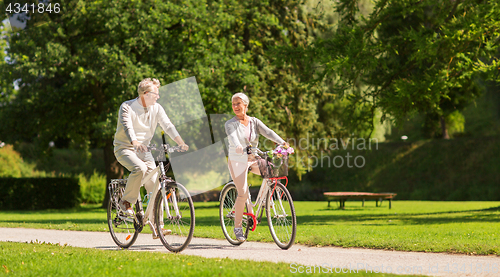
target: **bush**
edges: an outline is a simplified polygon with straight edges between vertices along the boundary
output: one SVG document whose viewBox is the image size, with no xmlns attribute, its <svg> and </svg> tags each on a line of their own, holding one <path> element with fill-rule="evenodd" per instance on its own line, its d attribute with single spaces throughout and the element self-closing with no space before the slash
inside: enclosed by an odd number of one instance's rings
<svg viewBox="0 0 500 277">
<path fill-rule="evenodd" d="M 34 165 L 24 162 L 19 153 L 14 150 L 12 145 L 4 145 L 6 147 L 0 148 L 0 177 L 26 177 L 31 175 L 34 171 Z"/>
<path fill-rule="evenodd" d="M 78 180 L 73 178 L 0 178 L 0 208 L 2 210 L 24 210 L 57 209 L 73 208 L 79 204 L 80 188 L 78 184 Z"/>
<path fill-rule="evenodd" d="M 82 198 L 81 199 L 82 203 L 94 204 L 97 203 L 102 203 L 104 197 L 106 180 L 106 176 L 95 171 L 94 171 L 93 175 L 88 178 L 83 174 L 79 174 L 78 177 L 81 190 L 81 194 Z"/>
</svg>

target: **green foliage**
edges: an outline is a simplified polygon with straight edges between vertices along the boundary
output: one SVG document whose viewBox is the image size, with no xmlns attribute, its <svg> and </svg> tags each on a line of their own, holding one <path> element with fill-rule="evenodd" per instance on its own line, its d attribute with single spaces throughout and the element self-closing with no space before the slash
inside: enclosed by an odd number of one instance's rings
<svg viewBox="0 0 500 277">
<path fill-rule="evenodd" d="M 105 176 L 94 171 L 94 172 L 91 176 L 87 178 L 84 174 L 79 174 L 78 177 L 80 187 L 81 195 L 81 203 L 95 204 L 96 203 L 102 203 L 104 196 L 105 191 L 102 187 L 106 187 L 106 178 Z"/>
<path fill-rule="evenodd" d="M 305 75 L 317 83 L 327 81 L 332 94 L 349 99 L 350 118 L 365 124 L 375 117 L 377 108 L 383 112 L 382 120 L 389 119 L 400 125 L 409 117 L 422 113 L 430 114 L 435 120 L 461 110 L 482 93 L 476 81 L 481 72 L 492 73 L 498 66 L 497 52 L 499 47 L 500 25 L 499 3 L 495 1 L 468 0 L 464 1 L 376 1 L 372 13 L 365 17 L 361 15 L 356 1 L 339 1 L 335 6 L 340 18 L 337 24 L 327 37 L 322 37 L 305 47 L 283 49 L 282 61 L 300 67 L 305 61 L 309 61 L 304 70 Z"/>
<path fill-rule="evenodd" d="M 14 150 L 12 145 L 6 145 L 0 149 L 0 165 L 1 163 L 0 172 L 0 177 L 26 177 L 33 172 L 34 165 L 30 165 L 26 163 L 24 163 L 19 153 Z"/>
<path fill-rule="evenodd" d="M 0 209 L 9 210 L 61 209 L 74 207 L 79 204 L 80 190 L 77 179 L 69 178 L 0 178 L 0 190 L 3 192 L 0 196 Z"/>
<path fill-rule="evenodd" d="M 322 95 L 307 88 L 297 76 L 300 71 L 287 65 L 273 65 L 274 57 L 267 51 L 276 46 L 292 46 L 305 45 L 313 38 L 317 20 L 302 9 L 301 1 L 191 1 L 172 2 L 152 1 L 102 1 L 92 2 L 74 0 L 65 2 L 60 13 L 33 16 L 27 23 L 27 30 L 10 32 L 8 36 L 8 56 L 14 62 L 1 66 L 11 73 L 7 81 L 19 80 L 20 91 L 0 115 L 6 124 L 0 130 L 0 136 L 9 141 L 38 141 L 38 145 L 45 146 L 50 141 L 61 139 L 70 141 L 73 147 L 88 150 L 92 145 L 107 146 L 107 153 L 112 153 L 111 140 L 115 130 L 118 106 L 123 101 L 135 97 L 137 84 L 142 78 L 154 76 L 165 84 L 195 75 L 197 79 L 207 113 L 231 113 L 230 96 L 237 91 L 246 91 L 255 105 L 251 104 L 250 114 L 259 117 L 282 136 L 297 139 L 316 129 L 317 119 L 316 104 Z M 108 179 L 114 157 L 105 156 Z"/>
<path fill-rule="evenodd" d="M 481 137 L 496 136 L 500 135 L 500 97 L 496 88 L 490 86 L 486 92 L 472 103 L 465 107 L 458 117 L 461 123 L 457 125 L 457 129 L 450 128 L 448 131 L 451 138 L 458 137 Z M 436 137 L 441 137 L 441 129 L 436 122 L 432 122 L 434 130 L 434 136 L 430 135 L 430 133 L 422 129 L 426 127 L 424 115 L 418 115 L 413 118 L 406 121 L 403 125 L 398 128 L 391 128 L 390 132 L 385 134 L 386 140 L 394 142 L 401 141 L 401 137 L 404 135 L 408 137 L 407 141 L 413 142 L 431 137 Z M 447 126 L 453 125 L 453 122 L 448 121 L 447 116 Z"/>
</svg>

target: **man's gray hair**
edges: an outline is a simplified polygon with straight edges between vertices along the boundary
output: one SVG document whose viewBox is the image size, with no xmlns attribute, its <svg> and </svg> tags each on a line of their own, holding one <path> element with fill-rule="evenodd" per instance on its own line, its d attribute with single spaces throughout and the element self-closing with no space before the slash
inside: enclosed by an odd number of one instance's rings
<svg viewBox="0 0 500 277">
<path fill-rule="evenodd" d="M 241 92 L 237 93 L 232 96 L 232 101 L 236 98 L 240 98 L 244 104 L 244 105 L 248 106 L 250 101 L 249 100 L 248 96 Z"/>
<path fill-rule="evenodd" d="M 154 88 L 155 87 L 159 88 L 160 86 L 160 82 L 158 79 L 152 78 L 145 78 L 139 83 L 138 88 L 138 92 L 139 96 L 143 95 L 145 92 L 152 91 Z"/>
</svg>

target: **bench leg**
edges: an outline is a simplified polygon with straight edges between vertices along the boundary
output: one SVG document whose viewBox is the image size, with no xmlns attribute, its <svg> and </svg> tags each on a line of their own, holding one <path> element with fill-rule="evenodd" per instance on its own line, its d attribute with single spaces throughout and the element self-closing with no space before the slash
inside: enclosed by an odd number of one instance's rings
<svg viewBox="0 0 500 277">
<path fill-rule="evenodd" d="M 330 200 L 328 200 L 328 207 L 330 207 Z"/>
<path fill-rule="evenodd" d="M 362 199 L 362 207 L 364 207 L 365 203 L 365 199 Z"/>
<path fill-rule="evenodd" d="M 389 209 L 393 208 L 392 207 L 392 201 L 393 200 L 389 199 Z"/>
<path fill-rule="evenodd" d="M 376 200 L 376 207 L 378 207 L 378 200 Z"/>
</svg>

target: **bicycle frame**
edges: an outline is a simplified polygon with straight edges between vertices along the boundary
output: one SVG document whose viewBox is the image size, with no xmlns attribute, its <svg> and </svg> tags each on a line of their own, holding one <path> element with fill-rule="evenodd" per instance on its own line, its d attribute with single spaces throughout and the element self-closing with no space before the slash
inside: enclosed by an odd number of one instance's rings
<svg viewBox="0 0 500 277">
<path fill-rule="evenodd" d="M 260 223 L 262 218 L 264 209 L 266 204 L 267 196 L 271 197 L 276 187 L 278 180 L 285 179 L 286 181 L 285 188 L 288 183 L 288 179 L 285 175 L 285 177 L 278 177 L 268 178 L 266 182 L 262 185 L 260 189 L 256 199 L 255 204 L 250 200 L 250 193 L 247 199 L 247 211 L 249 206 L 251 209 L 251 213 L 244 213 L 244 215 L 251 216 L 255 223 L 252 227 L 252 231 L 254 231 L 258 223 Z M 253 211 L 253 207 L 257 207 L 256 215 L 260 214 L 258 222 Z M 272 191 L 271 194 L 267 194 L 269 188 L 272 187 Z M 281 203 L 280 201 L 280 205 L 282 205 Z"/>
<path fill-rule="evenodd" d="M 175 211 L 174 211 L 177 218 L 182 218 L 181 214 L 178 208 L 177 203 L 176 194 L 166 194 L 166 185 L 169 181 L 174 182 L 170 177 L 166 177 L 164 166 L 162 161 L 160 161 L 157 167 L 143 178 L 141 182 L 141 187 L 157 173 L 161 174 L 155 180 L 154 188 L 153 193 L 150 197 L 145 211 L 143 220 L 142 225 L 150 224 L 154 224 L 154 222 L 149 222 L 149 216 L 153 209 L 153 205 L 149 205 L 156 199 L 157 193 L 161 192 L 163 200 L 163 207 L 166 217 L 170 219 L 174 218 L 171 213 L 169 205 L 164 205 L 171 196 L 174 204 Z M 143 204 L 141 199 L 139 199 L 139 210 L 143 212 Z M 155 227 L 152 229 L 156 231 Z M 137 217 L 134 218 L 137 220 Z"/>
</svg>

